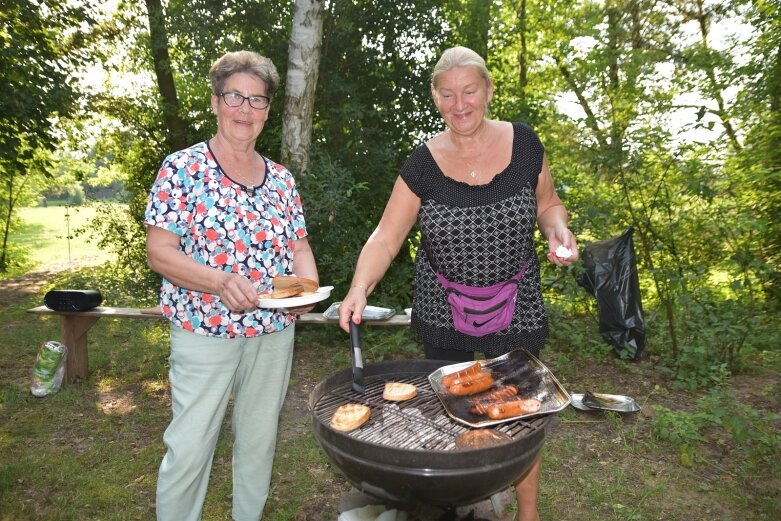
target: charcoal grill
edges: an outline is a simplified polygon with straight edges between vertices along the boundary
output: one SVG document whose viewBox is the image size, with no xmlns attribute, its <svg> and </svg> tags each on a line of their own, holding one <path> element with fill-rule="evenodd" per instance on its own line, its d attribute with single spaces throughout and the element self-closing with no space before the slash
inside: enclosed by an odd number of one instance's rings
<svg viewBox="0 0 781 521">
<path fill-rule="evenodd" d="M 309 401 L 315 438 L 331 461 L 354 487 L 394 508 L 410 508 L 418 505 L 454 507 L 476 503 L 510 486 L 527 472 L 543 447 L 550 415 L 512 421 L 492 427 L 512 437 L 512 441 L 497 446 L 468 450 L 455 450 L 455 437 L 471 428 L 451 419 L 429 384 L 428 375 L 449 362 L 430 360 L 405 360 L 370 364 L 364 366 L 365 394 L 356 393 L 351 387 L 352 373 L 349 369 L 337 373 L 319 383 L 310 394 Z M 330 428 L 331 415 L 340 405 L 351 402 L 362 403 L 371 407 L 372 416 L 360 429 L 346 433 Z M 399 381 L 415 384 L 419 394 L 411 400 L 395 403 L 382 400 L 385 381 Z"/>
</svg>

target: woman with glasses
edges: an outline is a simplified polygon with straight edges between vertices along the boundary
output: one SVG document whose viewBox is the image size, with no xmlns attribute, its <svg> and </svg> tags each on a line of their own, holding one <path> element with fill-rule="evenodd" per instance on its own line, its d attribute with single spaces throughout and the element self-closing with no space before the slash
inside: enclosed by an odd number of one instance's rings
<svg viewBox="0 0 781 521">
<path fill-rule="evenodd" d="M 293 177 L 286 168 L 256 151 L 255 144 L 269 116 L 271 100 L 279 85 L 279 75 L 270 60 L 251 51 L 226 53 L 213 64 L 209 73 L 212 91 L 211 106 L 217 120 L 217 133 L 208 140 L 171 154 L 163 162 L 153 184 L 145 214 L 149 267 L 162 275 L 161 310 L 170 323 L 170 379 L 173 417 L 162 438 L 167 450 L 159 469 L 156 504 L 157 519 L 183 521 L 200 519 L 214 452 L 229 401 L 233 397 L 232 422 L 233 442 L 233 519 L 239 521 L 260 520 L 269 491 L 278 419 L 287 388 L 292 362 L 295 315 L 311 310 L 312 305 L 288 310 L 259 308 L 259 294 L 270 292 L 273 276 L 292 275 L 318 280 L 315 258 L 309 246 L 301 200 Z"/>
</svg>

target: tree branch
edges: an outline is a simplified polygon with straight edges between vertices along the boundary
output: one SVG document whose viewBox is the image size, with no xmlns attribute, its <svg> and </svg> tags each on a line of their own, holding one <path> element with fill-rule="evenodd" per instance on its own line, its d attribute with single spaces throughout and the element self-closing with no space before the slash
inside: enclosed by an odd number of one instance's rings
<svg viewBox="0 0 781 521">
<path fill-rule="evenodd" d="M 583 93 L 583 91 L 578 85 L 565 65 L 557 55 L 554 58 L 558 68 L 570 89 L 574 92 L 580 104 L 587 116 L 585 120 L 587 126 L 594 132 L 595 136 L 601 147 L 606 148 L 608 144 L 603 132 L 599 127 L 596 117 Z"/>
</svg>

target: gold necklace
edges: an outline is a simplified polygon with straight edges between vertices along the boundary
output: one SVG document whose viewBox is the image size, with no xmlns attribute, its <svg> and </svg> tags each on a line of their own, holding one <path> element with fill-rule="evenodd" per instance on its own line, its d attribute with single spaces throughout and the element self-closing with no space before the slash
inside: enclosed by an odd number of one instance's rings
<svg viewBox="0 0 781 521">
<path fill-rule="evenodd" d="M 479 163 L 481 158 L 483 157 L 483 153 L 485 150 L 481 142 L 478 149 L 479 151 L 474 159 L 468 163 L 469 168 L 469 172 L 467 175 L 473 180 L 478 180 L 480 177 L 480 173 L 475 166 Z"/>
<path fill-rule="evenodd" d="M 474 161 L 469 164 L 469 171 L 467 175 L 472 179 L 476 181 L 479 177 L 479 173 L 476 169 L 475 166 L 479 161 L 479 160 L 482 156 L 482 148 L 481 150 L 477 157 Z"/>
<path fill-rule="evenodd" d="M 473 161 L 469 162 L 468 163 L 469 170 L 468 171 L 467 176 L 474 181 L 479 180 L 480 173 L 476 167 L 483 155 L 484 151 L 484 143 L 480 142 L 478 148 L 479 151 L 478 154 Z"/>
</svg>

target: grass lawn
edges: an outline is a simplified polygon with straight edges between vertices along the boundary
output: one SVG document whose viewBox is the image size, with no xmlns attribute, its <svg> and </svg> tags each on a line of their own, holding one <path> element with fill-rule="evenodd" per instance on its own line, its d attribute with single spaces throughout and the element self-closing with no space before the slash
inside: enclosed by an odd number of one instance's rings
<svg viewBox="0 0 781 521">
<path fill-rule="evenodd" d="M 96 244 L 96 238 L 88 232 L 80 231 L 87 228 L 96 220 L 96 209 L 91 206 L 69 207 L 59 206 L 20 208 L 18 215 L 24 223 L 18 230 L 10 235 L 10 243 L 21 247 L 26 251 L 28 258 L 27 269 L 39 266 L 81 264 L 85 259 L 105 260 L 109 259 L 109 254 L 101 251 Z"/>
<path fill-rule="evenodd" d="M 583 338 L 553 343 L 542 352 L 542 359 L 566 388 L 575 393 L 590 389 L 633 396 L 643 408 L 638 414 L 563 410 L 545 445 L 539 502 L 542 519 L 549 521 L 766 521 L 777 519 L 781 506 L 781 415 L 781 355 L 776 351 L 743 353 L 742 369 L 717 389 L 677 390 L 658 355 L 631 365 L 590 346 L 598 342 L 596 329 L 583 322 Z M 164 450 L 161 437 L 170 417 L 171 398 L 167 380 L 168 332 L 164 321 L 102 318 L 89 332 L 89 378 L 42 399 L 30 394 L 30 373 L 40 341 L 60 338 L 58 317 L 29 315 L 25 310 L 39 305 L 44 287 L 36 294 L 20 295 L 12 280 L 0 280 L 0 308 L 5 320 L 0 332 L 0 521 L 52 520 L 57 521 L 154 521 L 156 476 Z M 340 497 L 352 486 L 324 454 L 313 437 L 307 398 L 317 383 L 350 365 L 347 335 L 333 325 L 304 324 L 297 329 L 293 372 L 280 424 L 271 493 L 263 516 L 265 521 L 335 521 Z M 217 446 L 202 520 L 206 521 L 230 520 L 232 439 L 228 414 Z M 367 326 L 362 333 L 365 363 L 423 356 L 408 330 Z M 48 275 L 47 284 L 71 287 L 101 286 L 107 277 L 99 268 Z M 120 295 L 118 286 L 106 285 L 106 300 L 126 303 L 141 291 L 135 284 Z"/>
</svg>

